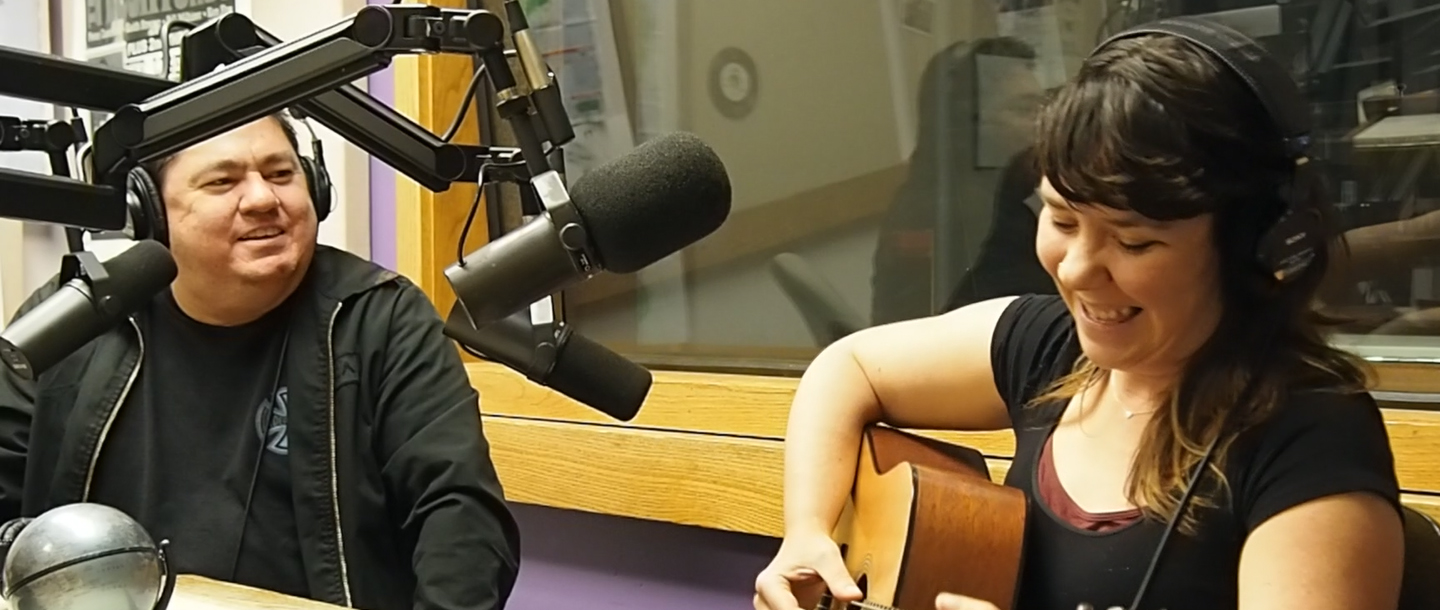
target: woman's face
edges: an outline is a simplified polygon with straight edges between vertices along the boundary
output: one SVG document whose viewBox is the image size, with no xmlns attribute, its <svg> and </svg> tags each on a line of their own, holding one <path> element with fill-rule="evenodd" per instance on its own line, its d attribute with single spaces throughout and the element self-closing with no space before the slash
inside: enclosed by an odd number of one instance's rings
<svg viewBox="0 0 1440 610">
<path fill-rule="evenodd" d="M 1038 191 L 1043 203 L 1035 246 L 1039 259 L 1054 280 L 1075 321 L 1085 355 L 1099 368 L 1143 375 L 1175 375 L 1214 331 L 1221 316 L 1219 257 L 1212 238 L 1213 217 L 1209 214 L 1189 219 L 1162 222 L 1150 220 L 1132 211 L 1122 211 L 1099 205 L 1072 205 L 1059 195 L 1045 178 Z"/>
</svg>

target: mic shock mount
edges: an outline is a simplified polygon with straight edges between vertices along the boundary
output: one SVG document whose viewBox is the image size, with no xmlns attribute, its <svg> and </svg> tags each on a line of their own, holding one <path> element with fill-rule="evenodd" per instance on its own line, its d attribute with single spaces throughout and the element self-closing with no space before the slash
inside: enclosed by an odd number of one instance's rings
<svg viewBox="0 0 1440 610">
<path fill-rule="evenodd" d="M 72 146 L 84 144 L 87 139 L 83 123 L 78 117 L 70 121 L 36 120 L 0 115 L 0 152 L 34 151 L 47 153 L 53 176 L 0 167 L 0 191 L 5 194 L 0 200 L 0 216 L 27 221 L 37 221 L 82 228 L 110 226 L 123 221 L 123 210 L 108 206 L 109 191 L 69 179 L 70 170 L 68 152 Z M 71 234 L 71 250 L 76 249 L 76 235 Z M 0 66 L 5 65 L 0 54 Z"/>
</svg>

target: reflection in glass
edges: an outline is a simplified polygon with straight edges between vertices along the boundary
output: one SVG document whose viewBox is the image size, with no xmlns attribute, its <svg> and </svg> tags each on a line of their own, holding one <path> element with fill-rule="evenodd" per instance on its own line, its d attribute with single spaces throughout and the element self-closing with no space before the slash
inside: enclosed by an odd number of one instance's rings
<svg viewBox="0 0 1440 610">
<path fill-rule="evenodd" d="M 604 81 L 606 115 L 585 128 L 605 135 L 610 148 L 586 147 L 584 164 L 601 163 L 635 143 L 668 131 L 688 130 L 708 141 L 725 160 L 735 187 L 734 213 L 716 234 L 639 274 L 601 277 L 565 294 L 566 317 L 588 335 L 642 362 L 700 368 L 798 371 L 821 347 L 860 327 L 919 317 L 995 296 L 1055 290 L 1034 255 L 1038 178 L 1029 154 L 1034 112 L 1048 90 L 1060 84 L 1099 41 L 1130 25 L 1168 14 L 1208 14 L 1258 38 L 1292 68 L 1312 101 L 1317 151 L 1350 247 L 1327 282 L 1323 306 L 1347 320 L 1340 341 L 1373 359 L 1440 359 L 1440 48 L 1440 0 L 1158 1 L 1053 0 L 983 3 L 912 0 L 837 0 L 689 2 L 569 0 L 552 5 L 604 4 L 609 11 L 588 10 L 587 20 L 601 30 L 586 35 Z"/>
</svg>

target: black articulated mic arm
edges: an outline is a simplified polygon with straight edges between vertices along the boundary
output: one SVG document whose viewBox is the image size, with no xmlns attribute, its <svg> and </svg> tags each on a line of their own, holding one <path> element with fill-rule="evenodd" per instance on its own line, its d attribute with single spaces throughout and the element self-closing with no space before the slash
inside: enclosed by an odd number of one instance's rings
<svg viewBox="0 0 1440 610">
<path fill-rule="evenodd" d="M 158 94 L 174 86 L 172 82 L 129 71 L 120 70 L 56 56 L 0 46 L 0 96 L 16 98 L 96 111 L 109 112 Z M 123 194 L 108 186 L 95 185 L 61 175 L 50 175 L 0 168 L 0 217 L 93 230 L 122 230 L 126 223 L 126 207 Z M 0 123 L 0 150 L 32 150 L 50 153 L 63 155 L 66 149 L 79 142 L 81 134 L 71 124 L 5 117 Z"/>
<path fill-rule="evenodd" d="M 431 191 L 443 192 L 456 182 L 478 182 L 481 165 L 487 160 L 504 164 L 519 159 L 519 150 L 513 149 L 448 143 L 350 83 L 296 103 L 293 107 L 330 129 L 343 138 Z M 233 63 L 265 49 L 281 45 L 281 41 L 245 16 L 237 13 L 230 13 L 203 23 L 186 33 L 182 44 L 181 63 L 182 80 L 191 80 L 210 73 L 222 65 Z"/>
<path fill-rule="evenodd" d="M 490 53 L 504 62 L 504 20 L 488 11 L 443 9 L 421 4 L 366 6 L 348 18 L 298 40 L 281 43 L 244 20 L 224 19 L 215 22 L 217 43 L 201 44 L 205 36 L 193 36 L 201 55 L 218 53 L 238 60 L 207 59 L 227 66 L 182 83 L 67 59 L 0 47 L 0 95 L 114 113 L 96 131 L 83 175 L 88 181 L 0 169 L 0 217 L 63 224 L 91 230 L 115 231 L 127 228 L 126 178 L 130 170 L 141 163 L 167 155 L 288 106 L 298 106 L 341 135 L 434 191 L 445 191 L 451 183 L 483 181 L 481 167 L 516 180 L 521 150 L 449 144 L 346 84 L 388 66 L 393 56 L 403 53 Z M 490 66 L 495 77 L 514 83 L 508 66 Z M 527 103 L 524 95 L 513 95 L 512 109 Z"/>
<path fill-rule="evenodd" d="M 266 47 L 220 69 L 174 87 L 141 102 L 120 107 L 95 133 L 93 164 L 96 180 L 122 189 L 127 171 L 134 165 L 169 154 L 237 126 L 337 88 L 388 66 L 394 55 L 405 53 L 471 53 L 479 49 L 495 49 L 502 55 L 503 21 L 488 11 L 460 11 L 419 4 L 369 5 L 345 20 L 303 38 Z"/>
<path fill-rule="evenodd" d="M 0 48 L 0 96 L 10 97 L 104 112 L 113 112 L 120 108 L 157 95 L 174 86 L 173 82 L 136 72 L 116 69 L 72 59 L 7 47 Z"/>
</svg>

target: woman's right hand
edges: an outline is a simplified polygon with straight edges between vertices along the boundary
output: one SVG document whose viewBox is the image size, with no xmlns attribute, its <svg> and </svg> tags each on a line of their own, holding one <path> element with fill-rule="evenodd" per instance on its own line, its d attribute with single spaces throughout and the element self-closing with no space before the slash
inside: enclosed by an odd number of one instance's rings
<svg viewBox="0 0 1440 610">
<path fill-rule="evenodd" d="M 817 534 L 787 536 L 773 560 L 756 578 L 754 602 L 755 610 L 807 610 L 815 606 L 827 589 L 837 601 L 859 601 L 863 598 L 860 590 L 846 568 L 837 544 L 829 536 Z"/>
</svg>

